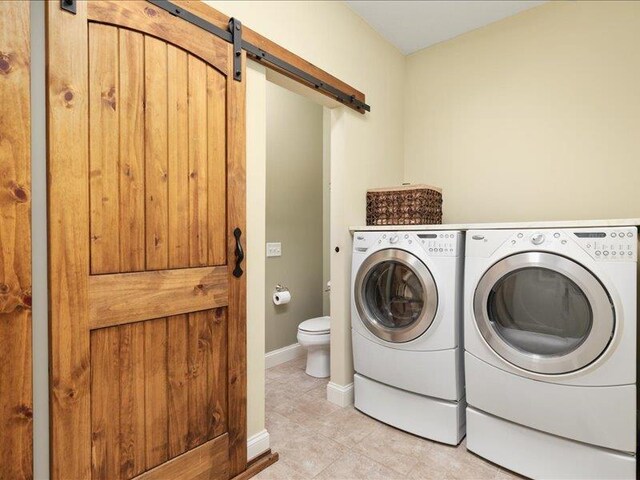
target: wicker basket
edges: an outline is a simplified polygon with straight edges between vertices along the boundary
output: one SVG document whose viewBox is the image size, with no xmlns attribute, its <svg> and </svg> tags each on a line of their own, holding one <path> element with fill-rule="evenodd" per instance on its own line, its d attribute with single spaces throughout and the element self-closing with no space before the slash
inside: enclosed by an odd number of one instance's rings
<svg viewBox="0 0 640 480">
<path fill-rule="evenodd" d="M 367 225 L 419 225 L 442 224 L 442 192 L 440 188 L 426 185 L 410 185 L 401 187 L 372 189 L 367 191 L 367 204 L 366 221 Z"/>
</svg>

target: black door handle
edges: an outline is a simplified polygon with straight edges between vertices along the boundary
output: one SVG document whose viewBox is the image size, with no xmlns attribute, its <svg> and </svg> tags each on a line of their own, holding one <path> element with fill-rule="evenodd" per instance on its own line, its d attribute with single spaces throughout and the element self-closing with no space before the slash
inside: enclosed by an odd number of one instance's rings
<svg viewBox="0 0 640 480">
<path fill-rule="evenodd" d="M 240 228 L 236 227 L 233 232 L 233 234 L 236 240 L 236 246 L 235 250 L 236 262 L 235 269 L 233 270 L 233 274 L 237 279 L 243 275 L 243 271 L 241 267 L 241 264 L 245 257 L 243 249 L 241 243 L 240 239 L 242 232 Z"/>
</svg>

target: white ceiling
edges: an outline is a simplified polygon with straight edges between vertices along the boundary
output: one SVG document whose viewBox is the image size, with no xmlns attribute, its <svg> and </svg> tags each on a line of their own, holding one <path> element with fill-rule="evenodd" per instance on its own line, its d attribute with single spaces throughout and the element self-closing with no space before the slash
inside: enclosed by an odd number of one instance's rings
<svg viewBox="0 0 640 480">
<path fill-rule="evenodd" d="M 426 47 L 451 38 L 544 3 L 544 1 L 477 0 L 395 1 L 370 1 L 346 0 L 347 5 L 352 9 L 385 38 L 405 54 L 409 54 Z"/>
</svg>

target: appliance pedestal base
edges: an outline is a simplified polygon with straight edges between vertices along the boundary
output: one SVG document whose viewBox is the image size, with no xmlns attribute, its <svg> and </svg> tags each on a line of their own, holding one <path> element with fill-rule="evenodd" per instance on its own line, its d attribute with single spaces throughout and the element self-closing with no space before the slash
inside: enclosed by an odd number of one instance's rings
<svg viewBox="0 0 640 480">
<path fill-rule="evenodd" d="M 471 407 L 467 407 L 467 448 L 480 456 L 517 473 L 536 479 L 592 479 L 596 480 L 635 479 L 636 471 L 636 458 L 632 455 L 613 451 L 566 439 L 516 424 L 487 414 Z"/>
<path fill-rule="evenodd" d="M 465 434 L 465 398 L 457 402 L 442 400 L 413 393 L 386 385 L 372 380 L 356 373 L 354 379 L 355 401 L 355 408 L 372 417 L 397 428 L 421 437 L 453 445 L 459 444 Z"/>
</svg>

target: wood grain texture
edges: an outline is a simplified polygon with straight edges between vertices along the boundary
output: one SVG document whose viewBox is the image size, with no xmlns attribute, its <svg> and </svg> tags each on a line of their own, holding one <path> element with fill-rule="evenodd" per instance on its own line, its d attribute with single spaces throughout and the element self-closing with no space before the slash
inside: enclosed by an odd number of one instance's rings
<svg viewBox="0 0 640 480">
<path fill-rule="evenodd" d="M 153 270 L 164 269 L 168 267 L 168 190 L 167 186 L 168 166 L 167 128 L 168 124 L 167 73 L 167 44 L 153 37 L 145 36 L 145 102 L 146 106 L 145 115 L 145 174 L 146 196 L 145 208 L 146 216 L 146 270 Z"/>
<path fill-rule="evenodd" d="M 119 88 L 118 73 L 119 61 L 118 30 L 112 27 L 98 24 L 90 24 L 89 29 L 89 140 L 89 182 L 91 217 L 90 225 L 91 243 L 91 272 L 95 274 L 116 272 L 120 271 L 120 250 L 119 239 L 120 233 L 119 182 L 119 112 L 118 106 Z"/>
<path fill-rule="evenodd" d="M 234 235 L 228 235 L 227 249 L 229 285 L 228 328 L 228 418 L 230 474 L 234 476 L 245 470 L 247 457 L 246 403 L 247 393 L 246 354 L 246 272 L 247 264 L 243 264 L 245 274 L 238 278 L 233 276 L 235 252 L 236 245 Z M 246 208 L 245 204 L 246 194 L 245 147 L 246 143 L 245 128 L 245 98 L 246 82 L 229 81 L 227 89 L 227 213 L 228 230 L 232 231 L 237 227 L 243 231 L 242 242 L 246 247 Z M 243 51 L 242 62 L 243 76 L 246 69 L 246 55 Z"/>
<path fill-rule="evenodd" d="M 145 356 L 144 360 L 145 380 L 145 454 L 147 468 L 152 468 L 168 460 L 168 455 L 167 388 L 168 381 L 167 346 L 167 320 L 162 318 L 144 322 L 144 344 Z"/>
<path fill-rule="evenodd" d="M 208 265 L 207 173 L 207 135 L 208 131 L 207 116 L 207 82 L 206 65 L 198 59 L 190 55 L 188 61 L 188 70 L 189 136 L 189 230 L 190 266 L 194 267 Z M 221 117 L 218 121 L 224 121 Z"/>
<path fill-rule="evenodd" d="M 208 415 L 207 368 L 209 364 L 208 359 L 211 354 L 211 345 L 210 330 L 207 324 L 207 311 L 203 312 L 196 312 L 189 314 L 188 325 L 188 361 L 190 376 L 190 382 L 188 400 L 189 437 L 188 447 L 193 448 L 204 443 L 207 439 L 208 427 L 207 419 Z"/>
<path fill-rule="evenodd" d="M 169 177 L 168 181 L 169 207 L 169 268 L 189 267 L 189 257 L 189 125 L 188 76 L 187 53 L 171 45 L 168 48 L 168 130 L 167 135 L 169 154 Z"/>
<path fill-rule="evenodd" d="M 144 119 L 144 39 L 141 34 L 123 29 L 119 29 L 119 109 L 119 190 L 119 201 L 120 225 L 119 229 L 120 261 L 120 271 L 140 271 L 145 269 L 145 221 L 144 170 L 145 166 Z"/>
<path fill-rule="evenodd" d="M 227 319 L 227 309 L 223 308 L 207 311 L 207 328 L 211 330 L 208 335 L 211 340 L 207 357 L 207 381 L 208 401 L 206 422 L 208 427 L 207 435 L 210 440 L 227 431 L 227 414 L 228 410 L 227 395 L 227 374 L 228 366 L 226 353 L 228 348 L 227 339 L 228 324 Z"/>
<path fill-rule="evenodd" d="M 228 71 L 227 56 L 227 50 L 225 42 L 205 31 L 145 1 L 137 0 L 122 1 L 118 0 L 89 1 L 88 15 L 90 20 L 129 28 L 167 41 L 197 56 L 226 75 Z"/>
<path fill-rule="evenodd" d="M 89 280 L 89 325 L 91 329 L 126 323 L 224 306 L 228 304 L 228 277 L 226 267 L 203 267 L 196 268 L 91 276 Z"/>
<path fill-rule="evenodd" d="M 12 2 L 0 2 L 0 103 L 2 110 L 0 117 L 0 376 L 0 479 L 32 479 L 32 333 L 31 310 L 31 230 L 30 222 L 31 202 L 30 101 L 30 39 L 29 4 Z"/>
<path fill-rule="evenodd" d="M 140 322 L 133 324 L 123 325 L 118 328 L 119 336 L 119 360 L 120 370 L 117 379 L 120 389 L 119 396 L 120 438 L 119 436 L 120 478 L 131 478 L 146 470 L 145 432 L 145 400 L 144 323 Z"/>
<path fill-rule="evenodd" d="M 91 381 L 92 461 L 92 478 L 101 479 L 113 479 L 120 478 L 121 453 L 120 446 L 120 340 L 118 330 L 113 328 L 95 331 L 91 335 L 91 362 L 92 366 Z"/>
<path fill-rule="evenodd" d="M 261 35 L 243 24 L 243 40 L 248 42 L 300 69 L 324 82 L 337 88 L 363 102 L 367 101 L 364 94 L 356 89 L 299 56 Z M 178 5 L 198 15 L 217 26 L 226 30 L 230 18 L 205 3 L 197 0 L 174 0 L 174 4 Z M 307 83 L 280 70 L 272 64 L 262 63 L 267 67 L 276 70 L 305 85 L 309 86 Z M 325 95 L 333 98 L 330 94 L 320 91 Z M 363 114 L 366 112 L 353 108 Z"/>
<path fill-rule="evenodd" d="M 229 478 L 228 443 L 228 436 L 225 434 L 198 447 L 182 455 L 177 457 L 166 463 L 137 477 L 136 480 L 165 480 L 169 479 L 176 480 L 225 480 Z"/>
<path fill-rule="evenodd" d="M 51 436 L 51 475 L 54 480 L 82 479 L 91 477 L 90 372 L 90 359 L 88 319 L 89 225 L 88 157 L 88 28 L 85 2 L 77 2 L 77 15 L 71 15 L 64 11 L 55 2 L 47 4 L 48 190 L 50 334 Z"/>
<path fill-rule="evenodd" d="M 208 253 L 209 265 L 222 265 L 226 263 L 226 198 L 227 194 L 226 185 L 226 99 L 227 79 L 213 68 L 207 67 L 207 91 L 208 145 L 207 149 L 208 153 L 208 214 L 209 224 Z"/>
<path fill-rule="evenodd" d="M 168 333 L 167 344 L 168 356 L 170 360 L 168 366 L 168 420 L 169 456 L 172 458 L 185 452 L 189 447 L 189 410 L 188 397 L 191 380 L 191 374 L 189 366 L 189 326 L 187 314 L 168 317 L 167 324 Z"/>
</svg>

